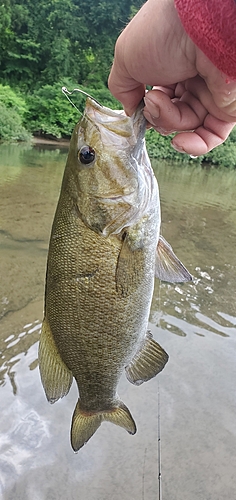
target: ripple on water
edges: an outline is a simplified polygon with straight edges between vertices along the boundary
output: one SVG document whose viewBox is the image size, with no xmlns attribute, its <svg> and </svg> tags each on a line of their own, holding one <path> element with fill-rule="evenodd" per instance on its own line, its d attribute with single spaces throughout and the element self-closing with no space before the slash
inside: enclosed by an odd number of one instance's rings
<svg viewBox="0 0 236 500">
<path fill-rule="evenodd" d="M 66 156 L 58 151 L 36 151 L 32 149 L 8 148 L 4 146 L 0 159 L 3 164 L 0 177 L 1 258 L 0 263 L 0 386 L 1 409 L 0 420 L 0 489 L 4 500 L 26 500 L 81 499 L 100 500 L 141 498 L 144 453 L 147 448 L 145 479 L 145 500 L 155 500 L 157 496 L 157 378 L 138 388 L 131 385 L 122 377 L 119 392 L 137 421 L 138 433 L 132 438 L 121 429 L 105 423 L 81 452 L 74 457 L 69 444 L 70 422 L 78 395 L 74 385 L 66 398 L 52 406 L 47 403 L 41 384 L 37 364 L 37 351 L 42 317 L 47 246 Z M 164 497 L 173 500 L 199 500 L 225 498 L 236 498 L 235 476 L 236 464 L 235 401 L 236 301 L 236 196 L 236 183 L 235 172 L 206 171 L 200 168 L 168 166 L 162 162 L 155 169 L 159 181 L 162 207 L 162 233 L 194 277 L 193 283 L 172 285 L 156 281 L 150 319 L 152 333 L 170 355 L 169 363 L 160 375 L 162 448 Z"/>
<path fill-rule="evenodd" d="M 17 334 L 12 334 L 7 337 L 1 344 L 0 369 L 0 385 L 4 385 L 8 382 L 10 382 L 14 394 L 17 394 L 18 388 L 16 372 L 17 373 L 16 365 L 20 362 L 22 356 L 27 356 L 29 348 L 39 340 L 39 337 L 42 323 L 37 320 L 33 321 L 35 322 L 25 325 L 24 330 Z M 37 359 L 32 361 L 28 368 L 31 370 L 37 368 Z"/>
</svg>

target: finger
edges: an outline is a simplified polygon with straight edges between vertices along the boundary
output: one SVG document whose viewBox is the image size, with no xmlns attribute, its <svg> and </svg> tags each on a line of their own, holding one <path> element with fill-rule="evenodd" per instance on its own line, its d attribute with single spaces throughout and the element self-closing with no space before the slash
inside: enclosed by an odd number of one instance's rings
<svg viewBox="0 0 236 500">
<path fill-rule="evenodd" d="M 163 86 L 153 86 L 152 88 L 152 92 L 153 90 L 157 90 L 161 91 L 169 96 L 171 99 L 175 97 L 176 93 L 175 94 L 176 84 L 173 85 Z M 185 92 L 185 87 L 184 90 Z"/>
<path fill-rule="evenodd" d="M 160 91 L 156 90 L 147 93 L 144 99 L 146 105 L 144 109 L 144 115 L 154 128 L 163 134 L 168 134 L 174 131 L 181 131 L 192 130 L 200 126 L 203 122 L 207 114 L 206 110 L 198 100 L 188 92 L 185 92 L 181 99 L 177 99 L 171 100 L 168 95 Z"/>
<path fill-rule="evenodd" d="M 117 100 L 121 102 L 124 108 L 127 115 L 130 116 L 134 113 L 138 105 L 144 96 L 145 94 L 145 85 L 138 82 L 130 77 L 125 71 L 121 72 L 117 66 L 117 64 L 114 64 L 111 70 L 110 75 L 108 81 L 108 86 L 111 92 Z"/>
<path fill-rule="evenodd" d="M 199 127 L 193 132 L 187 132 L 181 133 L 175 136 L 171 143 L 172 145 L 178 152 L 185 153 L 195 156 L 199 156 L 207 153 L 211 150 L 225 141 L 229 134 L 235 126 L 235 122 L 230 123 L 222 121 L 208 114 L 204 122 L 204 125 Z"/>
<path fill-rule="evenodd" d="M 220 71 L 205 55 L 197 46 L 196 49 L 196 65 L 198 72 L 202 77 L 204 79 L 211 94 L 214 102 L 216 106 L 229 116 L 236 117 L 236 81 L 231 79 Z"/>
<path fill-rule="evenodd" d="M 133 114 L 145 94 L 146 73 L 145 66 L 143 63 L 143 53 L 145 53 L 144 40 L 140 43 L 135 34 L 139 30 L 144 18 L 148 23 L 148 15 L 145 16 L 145 13 L 148 9 L 148 5 L 144 4 L 140 10 L 127 26 L 118 38 L 115 47 L 114 61 L 108 81 L 108 86 L 111 92 L 122 104 L 126 112 L 129 116 Z M 144 71 L 138 71 L 141 66 Z"/>
<path fill-rule="evenodd" d="M 215 94 L 211 92 L 203 78 L 198 76 L 193 78 L 186 81 L 185 86 L 186 90 L 190 91 L 198 100 L 202 102 L 203 106 L 207 109 L 209 113 L 216 117 L 220 120 L 230 122 L 235 121 L 236 115 L 236 95 L 232 90 L 232 95 L 226 96 L 221 89 L 217 95 L 216 86 L 214 90 Z M 227 97 L 231 98 L 232 102 L 230 103 Z M 235 83 L 235 93 L 236 91 L 236 81 Z"/>
<path fill-rule="evenodd" d="M 180 82 L 178 83 L 177 84 L 175 90 L 175 96 L 181 98 L 182 96 L 185 92 L 186 91 L 185 82 Z"/>
</svg>

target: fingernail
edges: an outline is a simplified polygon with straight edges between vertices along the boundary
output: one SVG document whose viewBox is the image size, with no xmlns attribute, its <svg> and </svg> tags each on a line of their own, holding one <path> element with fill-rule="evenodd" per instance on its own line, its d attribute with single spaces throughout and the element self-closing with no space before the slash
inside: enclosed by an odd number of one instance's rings
<svg viewBox="0 0 236 500">
<path fill-rule="evenodd" d="M 156 132 L 157 132 L 162 135 L 165 136 L 169 135 L 169 132 L 166 131 L 160 127 L 155 127 Z"/>
<path fill-rule="evenodd" d="M 177 152 L 182 153 L 186 153 L 186 152 L 182 147 L 177 145 L 172 142 L 170 143 L 171 145 Z"/>
<path fill-rule="evenodd" d="M 145 104 L 147 108 L 147 110 L 154 119 L 157 118 L 159 118 L 160 114 L 160 108 L 149 98 L 151 97 L 145 96 L 144 99 Z"/>
<path fill-rule="evenodd" d="M 125 114 L 130 117 L 133 115 L 136 109 L 137 108 L 124 108 Z"/>
<path fill-rule="evenodd" d="M 156 123 L 157 119 L 155 116 L 153 116 L 145 109 L 143 113 L 143 114 L 146 119 L 152 126 L 156 127 Z"/>
</svg>

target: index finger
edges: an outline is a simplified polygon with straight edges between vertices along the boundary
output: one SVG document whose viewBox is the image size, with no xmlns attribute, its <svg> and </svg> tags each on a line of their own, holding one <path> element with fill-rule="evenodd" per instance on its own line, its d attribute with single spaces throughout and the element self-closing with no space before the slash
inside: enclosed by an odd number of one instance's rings
<svg viewBox="0 0 236 500">
<path fill-rule="evenodd" d="M 114 61 L 109 77 L 108 81 L 108 85 L 109 89 L 116 99 L 118 99 L 122 104 L 127 115 L 130 116 L 134 113 L 138 105 L 144 96 L 145 94 L 145 85 L 134 80 L 127 72 L 124 68 L 118 68 L 118 63 Z"/>
</svg>

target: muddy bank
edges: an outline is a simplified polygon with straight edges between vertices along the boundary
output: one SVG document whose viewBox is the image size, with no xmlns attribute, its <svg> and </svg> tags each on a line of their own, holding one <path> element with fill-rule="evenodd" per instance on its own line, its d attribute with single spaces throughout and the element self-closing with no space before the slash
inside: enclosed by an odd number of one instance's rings
<svg viewBox="0 0 236 500">
<path fill-rule="evenodd" d="M 68 139 L 56 139 L 46 138 L 43 136 L 33 136 L 32 141 L 33 144 L 36 145 L 42 145 L 40 144 L 49 145 L 53 145 L 59 147 L 69 147 L 70 140 Z"/>
</svg>

